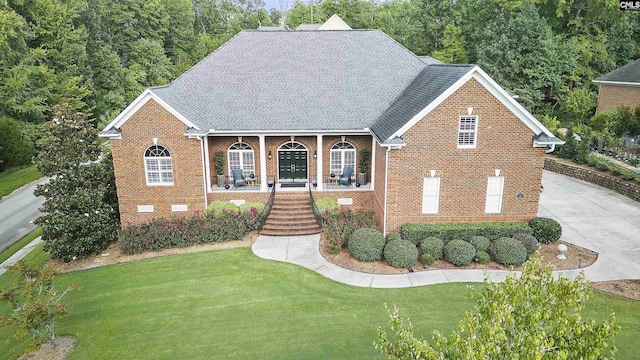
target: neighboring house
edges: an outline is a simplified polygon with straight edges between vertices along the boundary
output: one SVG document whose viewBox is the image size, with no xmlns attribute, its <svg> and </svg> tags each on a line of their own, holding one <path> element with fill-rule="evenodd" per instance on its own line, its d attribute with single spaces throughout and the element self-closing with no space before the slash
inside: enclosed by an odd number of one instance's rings
<svg viewBox="0 0 640 360">
<path fill-rule="evenodd" d="M 599 83 L 599 87 L 598 104 L 596 112 L 614 110 L 623 105 L 633 109 L 640 104 L 640 59 L 638 59 L 597 78 L 593 82 Z"/>
<path fill-rule="evenodd" d="M 270 194 L 269 183 L 274 182 L 278 194 L 295 194 L 312 188 L 315 199 L 331 197 L 343 205 L 373 210 L 382 231 L 397 231 L 403 223 L 503 221 L 529 220 L 537 215 L 545 148 L 562 143 L 483 71 L 476 65 L 444 65 L 415 55 L 379 30 L 242 31 L 170 84 L 147 89 L 99 134 L 111 140 L 121 217 L 124 224 L 141 223 L 151 219 L 204 210 L 213 200 L 266 202 Z M 366 182 L 358 183 L 358 164 L 362 148 L 370 153 Z M 226 165 L 221 169 L 214 168 L 214 153 L 223 151 Z M 244 186 L 234 187 L 233 170 L 241 170 L 245 177 Z M 337 181 L 346 167 L 355 169 L 351 181 Z M 216 170 L 224 174 L 226 186 L 218 186 Z"/>
</svg>

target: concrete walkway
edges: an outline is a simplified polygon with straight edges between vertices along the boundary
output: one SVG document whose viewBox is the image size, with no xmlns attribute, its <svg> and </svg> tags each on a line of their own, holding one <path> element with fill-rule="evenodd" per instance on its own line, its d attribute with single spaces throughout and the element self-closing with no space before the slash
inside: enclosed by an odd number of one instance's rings
<svg viewBox="0 0 640 360">
<path fill-rule="evenodd" d="M 592 281 L 599 281 L 625 279 L 640 279 L 640 204 L 623 196 L 595 185 L 551 172 L 545 171 L 543 177 L 544 191 L 541 195 L 538 215 L 553 218 L 560 222 L 563 228 L 562 240 L 598 252 L 598 260 L 592 265 L 583 269 L 587 278 Z M 435 270 L 393 275 L 384 275 L 364 273 L 344 269 L 325 260 L 318 250 L 320 235 L 296 237 L 274 237 L 260 236 L 252 247 L 254 253 L 261 258 L 294 263 L 315 271 L 330 279 L 353 286 L 380 288 L 399 288 L 451 282 L 482 282 L 484 278 L 484 270 L 451 269 Z M 486 272 L 493 281 L 502 281 L 509 271 L 490 270 Z M 557 271 L 566 277 L 575 277 L 582 270 Z"/>
<path fill-rule="evenodd" d="M 24 247 L 18 251 L 6 260 L 0 264 L 0 275 L 6 272 L 6 267 L 11 266 L 18 262 L 21 258 L 22 259 L 43 241 L 40 236 L 39 236 Z"/>
</svg>

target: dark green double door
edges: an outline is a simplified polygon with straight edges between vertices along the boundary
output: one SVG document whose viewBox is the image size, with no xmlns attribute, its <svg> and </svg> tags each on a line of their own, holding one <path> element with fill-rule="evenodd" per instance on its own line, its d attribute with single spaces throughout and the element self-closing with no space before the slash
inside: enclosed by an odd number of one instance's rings
<svg viewBox="0 0 640 360">
<path fill-rule="evenodd" d="M 287 150 L 281 150 L 278 152 L 279 160 L 279 177 L 280 181 L 286 180 L 307 179 L 307 151 Z"/>
</svg>

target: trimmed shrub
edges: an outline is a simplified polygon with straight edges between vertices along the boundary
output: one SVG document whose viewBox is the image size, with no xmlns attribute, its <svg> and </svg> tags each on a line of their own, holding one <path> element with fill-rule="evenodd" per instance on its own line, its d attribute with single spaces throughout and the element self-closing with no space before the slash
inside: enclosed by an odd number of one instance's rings
<svg viewBox="0 0 640 360">
<path fill-rule="evenodd" d="M 262 212 L 265 206 L 266 205 L 260 202 L 247 202 L 239 207 L 239 211 L 242 212 L 251 210 L 255 208 L 257 212 L 258 213 Z"/>
<path fill-rule="evenodd" d="M 170 219 L 156 219 L 144 224 L 127 226 L 119 232 L 120 252 L 124 254 L 134 254 L 149 251 L 156 251 L 167 248 L 184 247 L 196 244 L 228 241 L 229 240 L 240 240 L 248 230 L 247 226 L 248 218 L 256 213 L 254 209 L 240 214 L 223 210 L 222 215 L 215 217 L 209 213 L 198 213 L 190 217 L 177 217 Z M 255 215 L 253 221 L 255 222 Z"/>
<path fill-rule="evenodd" d="M 333 199 L 328 197 L 326 197 L 315 201 L 316 205 L 320 213 L 332 211 L 337 210 L 339 209 L 339 205 L 336 200 Z"/>
<path fill-rule="evenodd" d="M 423 254 L 429 254 L 435 259 L 441 259 L 443 255 L 443 251 L 444 243 L 441 239 L 433 237 L 423 239 L 420 243 L 420 249 Z"/>
<path fill-rule="evenodd" d="M 484 236 L 490 240 L 494 240 L 501 237 L 511 237 L 518 233 L 531 233 L 532 231 L 527 223 L 521 222 L 494 222 L 490 223 L 452 223 L 430 224 L 405 224 L 401 226 L 401 234 L 402 238 L 419 245 L 420 240 L 429 237 L 436 237 L 441 239 L 446 243 L 454 239 L 458 239 L 470 241 L 473 236 Z"/>
<path fill-rule="evenodd" d="M 356 229 L 363 228 L 375 228 L 375 223 L 373 211 L 367 211 L 359 210 L 353 211 L 350 209 L 336 211 L 323 212 L 324 223 L 323 226 L 323 235 L 320 244 L 321 248 L 331 254 L 337 254 L 346 246 L 351 235 Z"/>
<path fill-rule="evenodd" d="M 423 254 L 420 258 L 421 263 L 424 265 L 429 266 L 433 265 L 435 260 L 431 254 Z"/>
<path fill-rule="evenodd" d="M 414 265 L 418 258 L 418 250 L 414 244 L 406 240 L 398 239 L 400 240 L 394 240 L 387 243 L 384 248 L 384 259 L 392 266 L 400 268 L 407 268 Z"/>
<path fill-rule="evenodd" d="M 471 246 L 472 244 L 476 250 L 476 251 L 480 251 L 487 252 L 489 251 L 491 245 L 491 241 L 485 237 L 483 236 L 475 236 L 470 239 Z"/>
<path fill-rule="evenodd" d="M 562 233 L 562 229 L 560 224 L 556 221 L 552 219 L 543 217 L 537 217 L 529 221 L 529 225 L 532 230 L 532 234 L 539 242 L 544 243 L 552 243 L 560 239 Z"/>
<path fill-rule="evenodd" d="M 475 248 L 470 243 L 463 240 L 456 239 L 452 240 L 445 244 L 443 251 L 445 259 L 453 264 L 457 266 L 464 266 L 470 264 L 473 259 L 475 258 L 476 252 Z"/>
<path fill-rule="evenodd" d="M 481 264 L 486 264 L 490 262 L 490 257 L 488 253 L 484 251 L 478 251 L 476 254 L 475 261 Z"/>
<path fill-rule="evenodd" d="M 522 234 L 516 234 L 513 238 L 521 242 L 524 246 L 527 252 L 527 254 L 531 254 L 538 250 L 538 240 L 532 235 L 528 234 L 524 234 L 520 233 Z"/>
<path fill-rule="evenodd" d="M 352 233 L 348 242 L 348 247 L 351 254 L 355 259 L 362 261 L 376 261 L 381 260 L 385 244 L 385 240 L 383 235 L 379 230 L 370 228 L 362 228 L 356 230 Z"/>
<path fill-rule="evenodd" d="M 397 240 L 401 240 L 402 239 L 400 235 L 400 234 L 393 232 L 389 232 L 386 237 L 386 241 L 389 242 Z M 415 244 L 414 245 L 415 247 Z"/>
<path fill-rule="evenodd" d="M 494 259 L 498 262 L 505 265 L 522 265 L 527 259 L 527 253 L 526 249 L 522 243 L 514 238 L 500 238 L 493 242 L 492 253 Z"/>
<path fill-rule="evenodd" d="M 226 201 L 213 201 L 207 208 L 207 212 L 211 214 L 215 217 L 220 217 L 225 211 L 235 213 L 237 214 L 239 210 L 238 206 L 230 202 Z"/>
</svg>

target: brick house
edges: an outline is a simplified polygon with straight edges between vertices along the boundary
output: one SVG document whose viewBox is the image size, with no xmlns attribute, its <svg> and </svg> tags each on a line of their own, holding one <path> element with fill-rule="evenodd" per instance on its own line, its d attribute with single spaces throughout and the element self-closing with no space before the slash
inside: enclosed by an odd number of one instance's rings
<svg viewBox="0 0 640 360">
<path fill-rule="evenodd" d="M 599 83 L 598 103 L 596 112 L 598 112 L 614 110 L 623 105 L 633 109 L 640 104 L 640 59 L 638 59 L 597 78 L 593 82 Z"/>
<path fill-rule="evenodd" d="M 99 134 L 111 140 L 122 222 L 128 224 L 204 210 L 213 200 L 266 202 L 275 186 L 277 195 L 313 193 L 314 199 L 332 197 L 342 205 L 374 210 L 380 228 L 385 232 L 396 231 L 406 222 L 461 222 L 529 220 L 537 214 L 545 149 L 561 142 L 476 65 L 444 65 L 427 57 L 418 57 L 379 30 L 296 30 L 242 31 L 170 84 L 147 89 Z M 363 148 L 370 154 L 364 178 L 359 177 L 359 161 Z M 216 152 L 224 153 L 224 167 L 216 170 L 214 159 Z M 339 180 L 345 168 L 354 169 L 351 179 Z M 236 188 L 233 169 L 246 177 Z M 224 175 L 220 185 L 216 171 Z"/>
</svg>

